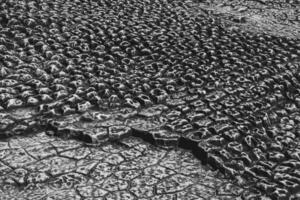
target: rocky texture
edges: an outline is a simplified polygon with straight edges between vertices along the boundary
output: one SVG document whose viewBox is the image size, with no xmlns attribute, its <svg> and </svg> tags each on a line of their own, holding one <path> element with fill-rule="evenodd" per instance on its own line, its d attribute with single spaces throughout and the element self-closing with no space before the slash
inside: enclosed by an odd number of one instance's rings
<svg viewBox="0 0 300 200">
<path fill-rule="evenodd" d="M 244 0 L 205 0 L 200 3 L 196 3 L 195 6 L 198 9 L 215 16 L 220 19 L 225 23 L 227 27 L 236 28 L 238 27 L 248 31 L 255 32 L 265 32 L 269 34 L 278 36 L 294 38 L 300 38 L 300 17 L 299 13 L 300 3 L 298 0 L 289 0 L 285 1 L 275 0 L 250 0 L 252 1 Z"/>
<path fill-rule="evenodd" d="M 20 137 L 0 142 L 0 193 L 1 199 L 55 199 L 59 200 L 72 199 L 145 199 L 232 199 L 242 195 L 243 190 L 234 183 L 223 178 L 222 175 L 205 168 L 201 164 L 192 154 L 181 150 L 163 150 L 131 137 L 121 140 L 116 144 L 108 144 L 100 146 L 88 146 L 83 143 L 72 140 L 67 141 L 53 137 L 49 137 L 44 133 L 39 133 L 31 137 Z"/>
<path fill-rule="evenodd" d="M 165 0 L 147 1 L 126 0 L 122 1 L 61 0 L 45 1 L 6 1 L 0 4 L 0 83 L 1 139 L 6 139 L 12 136 L 35 133 L 42 129 L 50 136 L 80 140 L 88 144 L 105 145 L 111 143 L 115 143 L 131 135 L 167 149 L 177 147 L 188 149 L 204 164 L 210 166 L 236 181 L 242 187 L 251 187 L 243 193 L 245 199 L 258 198 L 264 194 L 273 199 L 299 198 L 299 128 L 300 85 L 299 81 L 300 41 L 298 37 L 282 37 L 264 32 L 222 26 L 223 20 L 206 12 L 198 12 L 193 1 L 169 1 Z M 108 183 L 109 187 L 122 190 L 128 187 L 121 180 L 122 184 Z M 30 109 L 22 114 L 9 114 L 24 108 Z M 20 169 L 17 174 L 26 174 L 26 169 Z M 12 161 L 17 168 L 21 159 Z M 161 191 L 167 190 L 169 186 L 162 184 Z M 172 192 L 177 187 L 170 186 Z M 22 188 L 22 182 L 17 187 Z M 45 179 L 44 175 L 38 178 Z M 182 181 L 188 184 L 189 180 Z"/>
</svg>

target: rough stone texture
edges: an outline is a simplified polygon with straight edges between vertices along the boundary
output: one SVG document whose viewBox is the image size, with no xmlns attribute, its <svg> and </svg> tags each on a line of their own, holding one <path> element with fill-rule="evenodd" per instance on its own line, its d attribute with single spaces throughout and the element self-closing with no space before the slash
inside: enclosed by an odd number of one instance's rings
<svg viewBox="0 0 300 200">
<path fill-rule="evenodd" d="M 290 32 L 290 37 L 284 37 L 266 30 L 266 25 L 249 30 L 252 26 L 244 16 L 237 18 L 233 11 L 227 20 L 205 10 L 196 10 L 202 6 L 193 1 L 163 0 L 148 1 L 124 0 L 116 1 L 98 0 L 12 1 L 8 0 L 0 3 L 0 138 L 6 147 L 6 140 L 11 141 L 7 152 L 3 152 L 3 178 L 8 170 L 12 172 L 5 182 L 16 187 L 20 194 L 31 190 L 23 190 L 31 180 L 33 187 L 38 187 L 50 176 L 59 176 L 60 180 L 50 180 L 49 185 L 65 188 L 61 194 L 53 194 L 56 198 L 75 195 L 83 196 L 82 192 L 97 191 L 84 182 L 86 169 L 81 169 L 74 160 L 83 160 L 94 154 L 92 146 L 104 147 L 116 152 L 116 147 L 108 144 L 117 143 L 130 136 L 141 138 L 149 143 L 169 149 L 176 148 L 187 149 L 205 165 L 210 166 L 235 181 L 239 187 L 243 187 L 242 199 L 255 199 L 265 195 L 273 199 L 299 198 L 300 174 L 299 110 L 300 102 L 300 39 L 298 33 L 298 18 L 287 23 L 296 23 L 296 28 L 284 26 L 283 33 Z M 106 160 L 95 179 L 100 178 L 101 189 L 96 193 L 109 199 L 134 197 L 133 192 L 125 190 L 130 185 L 125 181 L 114 176 L 104 181 L 102 171 L 110 171 L 111 165 L 120 166 L 124 161 L 124 156 L 99 153 Z M 136 187 L 143 182 L 156 186 L 154 199 L 169 199 L 180 191 L 180 195 L 195 195 L 203 189 L 196 187 L 189 193 L 193 181 L 180 172 L 171 177 L 166 177 L 159 181 L 156 177 L 136 182 Z M 45 150 L 36 144 L 32 154 L 26 150 L 18 147 L 17 136 L 32 135 L 42 130 L 53 140 L 65 141 L 60 148 L 67 149 L 58 156 L 52 156 L 54 152 L 45 145 Z M 148 160 L 136 159 L 128 161 L 124 167 L 144 168 L 150 163 L 155 164 L 162 158 L 152 153 Z M 27 180 L 32 170 L 26 168 L 46 156 L 51 158 L 51 162 L 40 166 L 44 170 Z M 235 186 L 226 185 L 218 193 L 216 199 L 236 191 Z M 91 146 L 76 151 L 78 143 L 70 139 L 80 140 Z M 282 3 L 291 6 L 291 11 L 297 11 L 298 1 Z M 274 31 L 281 29 L 280 20 L 270 17 L 264 19 L 276 20 Z M 77 182 L 86 186 L 82 191 L 73 187 Z M 226 26 L 226 22 L 238 25 L 234 28 Z M 233 6 L 237 1 L 223 1 Z M 16 193 L 13 189 L 3 189 L 2 191 Z M 269 14 L 273 12 L 266 7 L 267 12 L 259 12 Z M 237 12 L 248 12 L 244 7 Z M 278 4 L 264 1 L 262 4 Z M 248 14 L 253 17 L 251 7 Z M 82 172 L 70 173 L 74 169 Z M 150 192 L 146 189 L 137 193 Z M 73 181 L 64 184 L 69 178 Z M 39 195 L 37 191 L 31 195 Z M 259 7 L 260 2 L 253 7 Z M 247 3 L 243 0 L 240 5 Z"/>
<path fill-rule="evenodd" d="M 204 0 L 199 3 L 195 3 L 195 8 L 215 16 L 223 21 L 227 26 L 231 28 L 235 28 L 239 27 L 243 29 L 248 31 L 259 32 L 265 32 L 272 35 L 283 36 L 281 37 L 300 38 L 300 18 L 299 14 L 300 2 L 297 0 L 289 0 L 285 1 L 277 0 L 253 0 L 249 1 L 245 0 Z"/>
<path fill-rule="evenodd" d="M 181 150 L 165 150 L 145 143 L 141 140 L 130 137 L 119 141 L 119 144 L 108 144 L 100 146 L 88 146 L 84 143 L 73 140 L 66 141 L 55 137 L 48 137 L 44 132 L 28 137 L 17 137 L 0 142 L 0 193 L 1 199 L 26 199 L 30 200 L 39 199 L 156 199 L 164 198 L 169 199 L 233 199 L 242 194 L 243 190 L 232 182 L 223 178 L 220 174 L 202 166 L 200 162 L 191 153 Z M 224 188 L 229 189 L 223 193 Z M 221 192 L 224 197 L 220 196 Z"/>
</svg>

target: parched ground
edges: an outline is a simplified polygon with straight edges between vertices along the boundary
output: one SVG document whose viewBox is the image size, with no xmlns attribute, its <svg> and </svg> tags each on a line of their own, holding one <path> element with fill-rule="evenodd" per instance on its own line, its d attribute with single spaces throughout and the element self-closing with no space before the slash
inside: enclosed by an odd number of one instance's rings
<svg viewBox="0 0 300 200">
<path fill-rule="evenodd" d="M 230 28 L 238 28 L 255 33 L 264 32 L 268 34 L 291 38 L 300 38 L 300 2 L 297 0 L 285 0 L 287 1 L 275 0 L 271 1 L 267 0 L 205 0 L 203 1 L 195 1 L 195 8 L 202 10 L 209 15 L 213 15 L 218 18 L 222 20 L 224 24 Z"/>
<path fill-rule="evenodd" d="M 95 0 L 11 1 L 0 2 L 0 199 L 300 199 L 300 192 L 300 112 L 300 75 L 299 2 L 259 1 L 195 1 L 159 0 L 151 1 L 121 0 L 115 1 Z"/>
<path fill-rule="evenodd" d="M 242 194 L 243 190 L 216 173 L 204 168 L 199 161 L 191 153 L 180 150 L 164 150 L 148 144 L 135 138 L 126 138 L 119 144 L 109 144 L 98 146 L 87 146 L 86 144 L 49 137 L 42 132 L 31 137 L 22 137 L 13 139 L 7 142 L 1 142 L 1 187 L 0 194 L 2 199 L 72 199 L 162 199 L 232 199 Z"/>
</svg>

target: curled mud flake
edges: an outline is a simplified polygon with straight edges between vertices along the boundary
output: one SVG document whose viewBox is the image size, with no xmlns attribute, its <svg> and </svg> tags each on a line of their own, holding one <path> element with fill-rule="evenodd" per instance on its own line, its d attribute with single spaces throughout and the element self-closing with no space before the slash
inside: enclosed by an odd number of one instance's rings
<svg viewBox="0 0 300 200">
<path fill-rule="evenodd" d="M 211 119 L 207 118 L 208 117 L 202 118 L 205 116 L 201 113 L 194 113 L 194 115 L 191 115 L 191 120 L 189 121 L 193 122 L 190 124 L 194 125 L 192 126 L 196 128 L 209 127 L 211 124 L 212 126 L 213 121 Z"/>
<path fill-rule="evenodd" d="M 151 130 L 149 133 L 152 135 L 157 145 L 169 147 L 177 147 L 180 136 L 179 134 L 170 132 L 165 130 Z"/>
<path fill-rule="evenodd" d="M 154 106 L 144 109 L 143 109 L 137 114 L 143 117 L 151 117 L 161 115 L 163 111 L 167 110 L 167 107 L 163 105 L 156 105 L 158 106 Z"/>
<path fill-rule="evenodd" d="M 137 113 L 136 109 L 125 107 L 126 108 L 121 108 L 115 115 L 117 119 L 123 119 L 123 120 L 131 118 L 137 115 L 138 111 Z"/>
<path fill-rule="evenodd" d="M 49 102 L 53 101 L 53 99 L 50 95 L 46 94 L 40 94 L 39 97 L 40 98 L 42 102 Z"/>
<path fill-rule="evenodd" d="M 259 183 L 257 185 L 258 188 L 264 191 L 269 192 L 271 193 L 277 185 L 275 184 L 269 183 L 265 181 L 259 181 Z"/>
<path fill-rule="evenodd" d="M 280 162 L 282 161 L 285 160 L 286 156 L 283 154 L 279 152 L 269 152 L 268 154 L 268 158 L 271 160 L 269 161 Z"/>
<path fill-rule="evenodd" d="M 270 195 L 271 198 L 278 199 L 283 199 L 288 198 L 289 194 L 289 191 L 286 189 L 281 188 L 277 187 L 275 187 L 274 190 Z"/>
<path fill-rule="evenodd" d="M 56 100 L 66 98 L 64 97 L 68 97 L 69 93 L 68 92 L 64 90 L 60 90 L 60 91 L 55 92 L 54 91 L 53 96 Z M 46 96 L 46 94 L 42 94 L 45 96 Z M 51 100 L 54 100 L 51 98 L 50 96 Z M 49 96 L 48 94 L 47 96 Z"/>
<path fill-rule="evenodd" d="M 43 114 L 45 114 L 45 116 L 52 117 L 57 117 L 61 115 L 57 110 L 58 109 L 53 108 L 52 109 L 48 109 L 44 111 L 42 109 Z"/>
<path fill-rule="evenodd" d="M 97 120 L 101 121 L 105 121 L 111 119 L 112 119 L 113 116 L 109 113 L 96 112 L 92 112 L 91 114 L 93 117 L 94 118 Z"/>
<path fill-rule="evenodd" d="M 11 131 L 18 135 L 23 134 L 29 133 L 29 131 L 30 131 L 28 126 L 26 125 L 19 124 L 17 125 L 11 129 Z"/>
<path fill-rule="evenodd" d="M 92 117 L 94 116 L 91 115 L 91 113 L 87 112 L 85 112 L 80 116 L 79 120 L 85 122 L 92 122 L 96 119 Z"/>
<path fill-rule="evenodd" d="M 19 107 L 23 105 L 23 101 L 19 99 L 10 99 L 6 102 L 6 106 L 9 110 L 9 108 L 15 108 Z"/>
<path fill-rule="evenodd" d="M 116 126 L 120 125 L 120 126 L 124 125 L 124 121 L 116 118 L 115 116 L 114 116 L 109 119 L 104 121 L 100 121 L 97 123 L 97 127 L 98 126 L 102 127 L 100 126 L 106 127 L 115 126 L 116 124 Z"/>
<path fill-rule="evenodd" d="M 6 76 L 10 74 L 10 72 L 9 68 L 5 67 L 1 65 L 0 66 L 0 76 L 1 78 L 5 78 Z"/>
<path fill-rule="evenodd" d="M 77 110 L 80 112 L 85 112 L 92 107 L 91 103 L 88 101 L 87 101 L 83 103 L 78 103 L 77 106 Z"/>
<path fill-rule="evenodd" d="M 223 135 L 224 138 L 229 141 L 236 141 L 241 137 L 241 133 L 239 131 L 232 129 L 229 130 L 224 132 Z"/>
<path fill-rule="evenodd" d="M 155 118 L 144 119 L 142 118 L 132 118 L 125 121 L 126 126 L 128 126 L 138 131 L 148 131 L 153 129 L 158 128 L 162 126 L 162 123 L 160 122 Z"/>
<path fill-rule="evenodd" d="M 109 135 L 109 139 L 112 140 L 119 140 L 125 137 L 126 137 L 130 136 L 132 131 L 130 127 L 124 126 L 110 126 L 108 129 Z"/>
<path fill-rule="evenodd" d="M 132 107 L 133 108 L 137 109 L 141 107 L 141 104 L 137 101 L 134 100 L 130 98 L 126 98 L 125 101 L 125 105 L 128 106 Z"/>
<path fill-rule="evenodd" d="M 109 138 L 107 137 L 109 136 L 108 131 L 106 127 L 97 127 L 90 131 L 84 133 L 87 135 L 91 138 L 92 143 L 98 143 L 102 141 L 104 141 Z"/>
<path fill-rule="evenodd" d="M 293 193 L 299 191 L 300 187 L 299 182 L 299 178 L 298 180 L 296 179 L 295 181 L 291 180 L 280 180 L 279 183 L 289 190 L 293 192 Z"/>
<path fill-rule="evenodd" d="M 72 105 L 76 105 L 74 104 L 82 102 L 82 98 L 75 94 L 71 95 L 67 100 L 67 102 L 71 104 Z"/>
<path fill-rule="evenodd" d="M 30 105 L 35 106 L 39 104 L 39 100 L 38 99 L 33 97 L 29 97 L 27 100 L 27 104 Z"/>
<path fill-rule="evenodd" d="M 291 151 L 288 151 L 288 156 L 296 160 L 299 160 L 300 162 L 300 149 L 298 148 L 295 149 Z"/>
<path fill-rule="evenodd" d="M 165 90 L 156 88 L 156 89 L 151 90 L 150 93 L 153 99 L 154 99 L 156 103 L 160 103 L 164 101 L 168 96 L 167 92 Z"/>
<path fill-rule="evenodd" d="M 227 145 L 227 149 L 232 152 L 239 155 L 244 151 L 244 147 L 239 143 L 235 141 L 231 142 L 230 141 Z"/>
<path fill-rule="evenodd" d="M 13 99 L 14 97 L 15 96 L 6 92 L 2 93 L 0 95 L 0 100 L 3 102 L 10 100 L 8 99 Z"/>
<path fill-rule="evenodd" d="M 3 118 L 2 120 L 1 118 L 0 125 L 0 130 L 4 131 L 5 130 L 10 126 L 11 126 L 16 122 L 14 120 L 7 118 Z"/>
<path fill-rule="evenodd" d="M 64 105 L 61 107 L 62 113 L 63 115 L 74 114 L 76 112 L 75 108 L 70 108 L 72 107 L 68 105 Z"/>
<path fill-rule="evenodd" d="M 0 86 L 3 87 L 10 87 L 14 86 L 19 82 L 13 79 L 4 79 L 0 81 Z"/>
<path fill-rule="evenodd" d="M 117 107 L 121 105 L 120 102 L 120 98 L 116 95 L 111 95 L 108 100 L 109 102 L 109 106 L 112 107 Z"/>
<path fill-rule="evenodd" d="M 180 105 L 182 105 L 186 103 L 183 99 L 173 99 L 169 98 L 166 100 L 166 104 L 169 106 L 173 106 L 174 107 Z"/>
<path fill-rule="evenodd" d="M 143 94 L 139 94 L 141 95 L 138 95 L 137 100 L 144 106 L 148 106 L 153 104 L 153 103 L 150 98 L 149 96 Z"/>
</svg>

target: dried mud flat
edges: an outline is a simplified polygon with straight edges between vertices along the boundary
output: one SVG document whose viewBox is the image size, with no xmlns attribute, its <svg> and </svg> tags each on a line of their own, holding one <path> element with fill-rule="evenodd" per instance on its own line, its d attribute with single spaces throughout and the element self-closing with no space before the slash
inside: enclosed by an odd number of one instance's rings
<svg viewBox="0 0 300 200">
<path fill-rule="evenodd" d="M 13 139 L 8 142 L 1 142 L 1 177 L 0 181 L 1 185 L 0 195 L 2 199 L 98 199 L 208 199 L 218 196 L 224 199 L 232 199 L 241 193 L 242 189 L 236 186 L 216 173 L 203 168 L 200 162 L 190 153 L 179 150 L 165 150 L 155 147 L 135 138 L 128 138 L 121 140 L 119 144 L 107 144 L 99 146 L 90 146 L 74 141 L 68 141 L 50 137 L 42 132 L 31 137 L 21 137 Z"/>
<path fill-rule="evenodd" d="M 276 0 L 272 1 L 266 0 L 206 0 L 195 3 L 195 10 L 203 10 L 205 14 L 213 15 L 217 18 L 221 20 L 227 28 L 239 28 L 243 30 L 252 32 L 257 33 L 264 32 L 268 34 L 284 37 L 293 38 L 300 38 L 300 2 L 297 0 L 290 0 L 284 1 Z"/>
<path fill-rule="evenodd" d="M 162 0 L 150 1 L 122 0 L 118 1 L 90 0 L 73 1 L 69 0 L 41 1 L 2 1 L 0 5 L 0 199 L 300 199 L 300 74 L 299 2 L 293 1 L 282 3 L 275 1 L 172 1 Z M 281 13 L 286 18 L 276 17 L 273 13 Z"/>
</svg>

